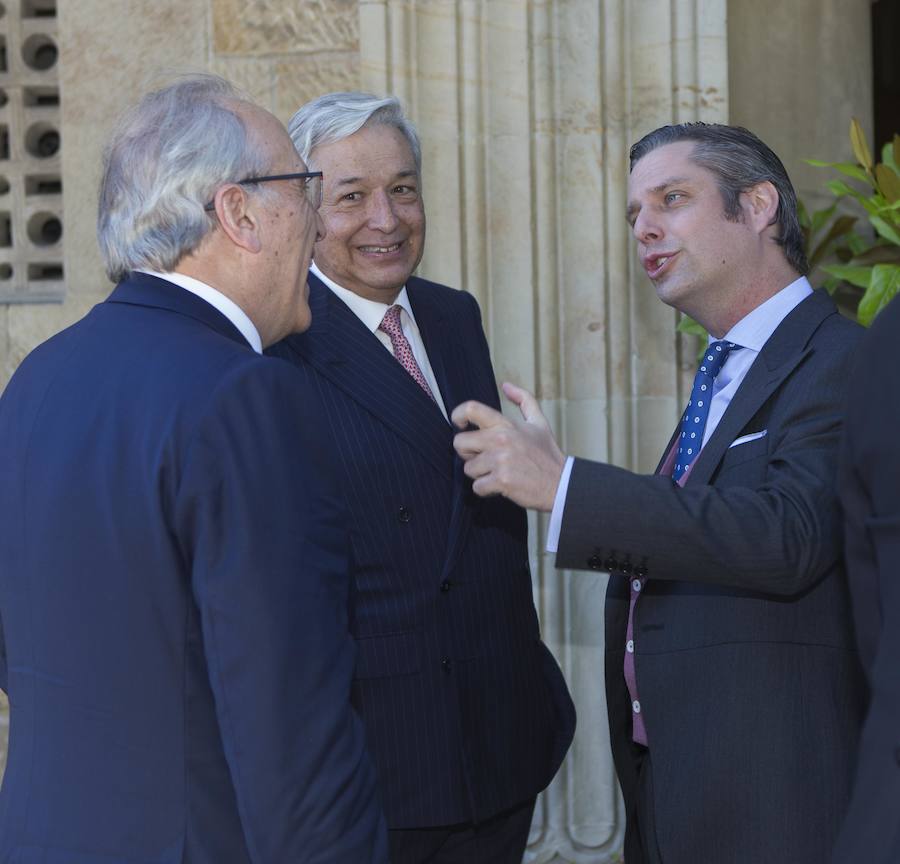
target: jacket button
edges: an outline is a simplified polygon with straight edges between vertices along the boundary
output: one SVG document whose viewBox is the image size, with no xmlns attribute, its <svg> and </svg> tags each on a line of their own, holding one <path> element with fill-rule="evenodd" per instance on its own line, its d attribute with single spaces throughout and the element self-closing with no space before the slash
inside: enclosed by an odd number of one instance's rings
<svg viewBox="0 0 900 864">
<path fill-rule="evenodd" d="M 639 566 L 634 569 L 634 575 L 642 580 L 647 574 L 647 568 L 643 566 Z"/>
<path fill-rule="evenodd" d="M 451 582 L 448 580 L 443 580 L 440 585 L 440 591 L 443 593 L 449 593 L 451 586 Z"/>
<path fill-rule="evenodd" d="M 442 670 L 445 674 L 449 674 L 451 671 L 451 662 L 449 658 L 445 657 L 441 659 L 441 666 Z"/>
<path fill-rule="evenodd" d="M 590 569 L 597 570 L 601 570 L 603 566 L 603 562 L 600 556 L 595 554 L 588 559 L 587 563 Z"/>
<path fill-rule="evenodd" d="M 608 572 L 614 572 L 618 571 L 619 565 L 618 560 L 611 556 L 605 560 L 604 565 L 604 569 Z"/>
<path fill-rule="evenodd" d="M 411 513 L 407 507 L 401 506 L 398 511 L 397 517 L 399 522 L 404 523 L 408 523 L 411 518 Z"/>
<path fill-rule="evenodd" d="M 632 565 L 630 560 L 626 559 L 625 561 L 620 563 L 619 567 L 621 573 L 626 574 L 630 574 L 632 570 Z"/>
</svg>

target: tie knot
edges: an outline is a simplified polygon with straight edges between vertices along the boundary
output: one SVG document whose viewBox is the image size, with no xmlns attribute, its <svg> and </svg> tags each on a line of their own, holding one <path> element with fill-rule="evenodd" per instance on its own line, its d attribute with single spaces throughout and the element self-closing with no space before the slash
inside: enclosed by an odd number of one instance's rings
<svg viewBox="0 0 900 864">
<path fill-rule="evenodd" d="M 402 329 L 400 317 L 402 307 L 398 303 L 390 307 L 386 312 L 378 328 L 390 336 L 395 336 L 402 333 Z"/>
<path fill-rule="evenodd" d="M 719 340 L 708 345 L 701 359 L 698 371 L 698 375 L 705 374 L 711 378 L 715 378 L 721 370 L 730 352 L 739 347 L 733 343 L 723 340 Z"/>
</svg>

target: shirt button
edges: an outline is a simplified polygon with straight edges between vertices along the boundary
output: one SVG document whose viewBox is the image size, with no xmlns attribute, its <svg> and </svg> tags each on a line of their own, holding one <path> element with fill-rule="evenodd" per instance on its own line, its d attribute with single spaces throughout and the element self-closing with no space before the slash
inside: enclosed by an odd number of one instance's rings
<svg viewBox="0 0 900 864">
<path fill-rule="evenodd" d="M 640 579 L 634 579 L 631 584 L 634 591 L 636 592 L 640 592 L 642 588 L 642 583 Z"/>
<path fill-rule="evenodd" d="M 639 700 L 634 700 L 632 704 L 633 712 L 638 715 L 641 711 L 641 706 Z"/>
<path fill-rule="evenodd" d="M 634 651 L 634 641 L 632 640 L 628 640 L 626 644 L 626 649 L 628 653 L 633 653 Z"/>
</svg>

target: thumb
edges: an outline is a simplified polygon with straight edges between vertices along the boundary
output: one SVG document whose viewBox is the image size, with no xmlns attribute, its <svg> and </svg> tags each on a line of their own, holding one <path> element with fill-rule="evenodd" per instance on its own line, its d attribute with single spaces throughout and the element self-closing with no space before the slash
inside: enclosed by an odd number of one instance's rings
<svg viewBox="0 0 900 864">
<path fill-rule="evenodd" d="M 512 402 L 518 406 L 526 422 L 532 424 L 549 428 L 549 424 L 543 414 L 535 397 L 527 390 L 509 382 L 505 382 L 501 385 L 505 396 Z"/>
</svg>

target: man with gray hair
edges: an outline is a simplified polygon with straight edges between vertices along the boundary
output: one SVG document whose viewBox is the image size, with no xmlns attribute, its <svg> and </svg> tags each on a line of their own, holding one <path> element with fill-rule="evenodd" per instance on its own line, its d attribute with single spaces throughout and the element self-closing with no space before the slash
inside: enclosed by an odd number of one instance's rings
<svg viewBox="0 0 900 864">
<path fill-rule="evenodd" d="M 93 864 L 128 861 L 195 864 L 386 864 L 386 837 L 362 727 L 348 700 L 356 651 L 347 624 L 348 566 L 343 514 L 315 394 L 289 365 L 260 355 L 263 347 L 310 324 L 305 280 L 313 243 L 325 233 L 318 215 L 322 179 L 303 164 L 281 123 L 216 77 L 191 75 L 146 96 L 119 122 L 106 152 L 99 202 L 98 236 L 110 278 L 119 283 L 107 301 L 27 356 L 0 401 L 0 613 L 3 625 L 0 682 L 11 700 L 10 754 L 0 800 L 0 860 Z"/>
<path fill-rule="evenodd" d="M 322 215 L 328 234 L 316 243 L 309 290 L 314 324 L 306 333 L 290 336 L 272 350 L 294 363 L 323 398 L 323 424 L 330 434 L 348 499 L 354 583 L 350 622 L 360 650 L 351 696 L 364 721 L 387 815 L 391 864 L 520 864 L 536 797 L 554 776 L 574 733 L 574 710 L 558 665 L 540 639 L 529 570 L 525 513 L 507 500 L 479 501 L 453 452 L 449 413 L 461 400 L 478 399 L 498 406 L 496 385 L 477 304 L 469 294 L 412 276 L 423 253 L 425 230 L 419 139 L 396 99 L 337 92 L 314 100 L 297 111 L 288 128 L 305 162 L 326 174 Z"/>
</svg>

